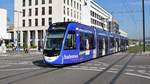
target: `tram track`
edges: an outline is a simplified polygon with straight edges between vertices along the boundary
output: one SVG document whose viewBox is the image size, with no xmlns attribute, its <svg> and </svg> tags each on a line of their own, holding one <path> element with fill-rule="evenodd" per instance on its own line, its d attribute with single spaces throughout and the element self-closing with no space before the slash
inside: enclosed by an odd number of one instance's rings
<svg viewBox="0 0 150 84">
<path fill-rule="evenodd" d="M 7 80 L 8 80 L 7 84 L 11 84 L 16 83 L 20 81 L 32 78 L 38 76 L 52 72 L 59 70 L 65 67 L 55 68 L 47 68 L 49 67 L 46 68 L 36 69 L 24 72 L 10 75 L 3 77 L 0 78 L 0 81 Z M 99 76 L 105 72 L 107 71 L 117 63 L 121 61 L 118 60 L 122 60 L 127 57 L 128 57 L 128 54 L 125 54 L 124 56 L 120 58 L 112 64 L 109 66 L 107 66 L 109 67 L 105 69 L 104 72 L 102 70 L 103 73 L 99 73 L 100 75 Z M 84 84 L 88 84 L 90 83 L 86 83 Z M 96 77 L 97 78 L 96 76 L 94 79 L 94 81 Z M 16 78 L 15 79 L 15 80 L 12 79 Z"/>
<path fill-rule="evenodd" d="M 128 65 L 134 57 L 136 55 L 134 55 L 130 56 L 130 57 L 127 61 L 123 66 L 113 78 L 110 82 L 110 84 L 115 84 L 115 83 L 119 77 L 123 72 Z"/>
<path fill-rule="evenodd" d="M 26 79 L 31 79 L 29 78 L 40 76 L 44 74 L 56 71 L 60 70 L 62 68 L 57 68 L 53 69 L 50 70 L 48 69 L 49 70 L 42 69 L 40 70 L 40 72 L 34 73 L 34 74 L 23 77 L 20 78 L 20 76 L 18 79 L 14 80 L 8 82 L 7 84 L 12 84 Z M 41 71 L 42 70 L 43 70 L 45 71 Z M 36 71 L 38 71 L 37 69 Z M 32 70 L 32 72 L 33 72 L 33 71 Z M 22 75 L 23 75 L 23 74 L 22 73 Z"/>
<path fill-rule="evenodd" d="M 88 80 L 83 83 L 86 84 L 92 84 L 92 82 L 102 75 L 106 72 L 108 71 L 114 66 L 118 63 L 127 58 L 128 57 L 129 57 L 127 61 L 127 63 L 126 61 L 124 66 L 123 64 L 123 66 L 119 71 L 118 73 L 117 71 L 117 75 L 113 78 L 112 79 L 111 81 L 113 81 L 109 83 L 111 84 L 115 84 L 114 83 L 124 70 L 132 59 L 134 58 L 132 57 L 136 54 L 134 54 L 130 56 L 130 54 L 126 53 L 128 54 L 126 54 L 122 57 L 117 60 L 109 65 L 109 66 L 102 71 L 97 74 Z"/>
<path fill-rule="evenodd" d="M 66 66 L 57 67 L 51 66 L 53 67 L 47 66 L 47 68 L 36 69 L 24 72 L 11 75 L 6 75 L 8 76 L 2 77 L 0 79 L 0 83 L 6 80 L 10 80 L 6 83 L 9 84 L 11 84 L 16 83 L 23 80 L 30 79 L 34 77 L 40 76 L 45 74 L 57 71 L 63 69 L 65 67 L 72 66 L 70 65 Z"/>
<path fill-rule="evenodd" d="M 47 68 L 35 69 L 23 72 L 15 74 L 9 75 L 2 77 L 0 77 L 0 82 L 5 80 L 9 80 L 9 79 L 13 81 L 8 81 L 8 83 L 6 84 L 11 84 L 22 80 L 31 78 L 36 76 L 40 76 L 40 75 L 52 72 L 62 69 L 64 67 L 48 67 L 47 65 Z M 12 80 L 15 78 L 16 80 Z M 29 65 L 24 65 L 27 66 Z M 17 77 L 18 79 L 16 79 Z"/>
</svg>

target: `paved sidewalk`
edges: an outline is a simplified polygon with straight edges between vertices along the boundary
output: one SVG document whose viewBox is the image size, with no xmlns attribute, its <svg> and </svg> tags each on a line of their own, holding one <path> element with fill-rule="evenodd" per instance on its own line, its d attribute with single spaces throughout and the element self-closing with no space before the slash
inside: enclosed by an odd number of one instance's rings
<svg viewBox="0 0 150 84">
<path fill-rule="evenodd" d="M 42 55 L 42 52 L 35 51 L 31 51 L 28 53 L 22 52 L 24 51 L 19 52 L 13 51 L 7 51 L 7 53 L 0 53 L 0 56 L 24 56 L 37 55 Z"/>
</svg>

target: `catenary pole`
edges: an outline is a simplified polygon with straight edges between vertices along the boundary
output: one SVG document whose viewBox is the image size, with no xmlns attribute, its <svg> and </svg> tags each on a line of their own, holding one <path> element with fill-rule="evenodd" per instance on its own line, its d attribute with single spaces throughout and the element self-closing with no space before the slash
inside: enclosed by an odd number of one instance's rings
<svg viewBox="0 0 150 84">
<path fill-rule="evenodd" d="M 143 23 L 143 52 L 145 52 L 145 5 L 144 7 L 145 3 L 144 5 L 144 0 L 142 0 L 142 11 Z"/>
</svg>

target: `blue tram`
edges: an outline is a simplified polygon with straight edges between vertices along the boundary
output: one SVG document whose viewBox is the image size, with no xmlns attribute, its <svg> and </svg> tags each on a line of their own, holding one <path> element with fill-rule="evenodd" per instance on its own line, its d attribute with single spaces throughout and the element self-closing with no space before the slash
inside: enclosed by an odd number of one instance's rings
<svg viewBox="0 0 150 84">
<path fill-rule="evenodd" d="M 43 53 L 44 62 L 48 64 L 58 65 L 65 64 L 77 63 L 89 60 L 106 55 L 121 51 L 121 50 L 125 50 L 127 45 L 127 38 L 126 38 L 122 36 L 105 31 L 99 28 L 92 27 L 78 23 L 74 22 L 63 22 L 61 23 L 55 23 L 49 26 L 51 27 L 48 28 L 48 32 L 45 38 Z"/>
</svg>

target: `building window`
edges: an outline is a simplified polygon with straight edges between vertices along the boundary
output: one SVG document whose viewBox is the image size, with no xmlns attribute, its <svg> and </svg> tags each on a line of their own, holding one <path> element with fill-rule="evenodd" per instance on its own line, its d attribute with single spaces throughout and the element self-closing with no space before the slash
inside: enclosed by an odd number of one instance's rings
<svg viewBox="0 0 150 84">
<path fill-rule="evenodd" d="M 77 9 L 79 9 L 79 4 L 77 2 Z"/>
<path fill-rule="evenodd" d="M 69 17 L 69 8 L 67 8 L 67 14 Z"/>
<path fill-rule="evenodd" d="M 76 11 L 74 9 L 74 18 L 76 18 Z"/>
<path fill-rule="evenodd" d="M 45 15 L 45 7 L 42 7 L 42 15 Z"/>
<path fill-rule="evenodd" d="M 38 5 L 38 0 L 35 0 L 35 5 Z"/>
<path fill-rule="evenodd" d="M 29 16 L 33 15 L 32 14 L 32 10 L 30 8 L 29 10 Z"/>
<path fill-rule="evenodd" d="M 74 8 L 76 8 L 76 1 L 74 1 Z"/>
<path fill-rule="evenodd" d="M 25 27 L 25 20 L 22 20 L 22 26 Z"/>
<path fill-rule="evenodd" d="M 50 5 L 52 2 L 52 0 L 49 0 Z"/>
<path fill-rule="evenodd" d="M 38 8 L 35 8 L 35 16 L 38 16 Z"/>
<path fill-rule="evenodd" d="M 64 16 L 66 14 L 65 9 L 65 5 L 64 8 Z"/>
<path fill-rule="evenodd" d="M 81 12 L 80 14 L 80 21 L 81 19 Z"/>
<path fill-rule="evenodd" d="M 69 0 L 67 0 L 67 5 L 69 5 Z"/>
<path fill-rule="evenodd" d="M 81 3 L 80 5 L 80 12 L 81 10 Z"/>
<path fill-rule="evenodd" d="M 41 39 L 42 41 L 43 37 L 43 30 L 38 30 L 38 39 Z M 43 43 L 39 41 L 38 45 L 42 45 Z"/>
<path fill-rule="evenodd" d="M 38 26 L 38 19 L 35 19 L 35 26 Z"/>
<path fill-rule="evenodd" d="M 29 27 L 33 26 L 32 25 L 32 21 L 33 20 L 29 19 Z"/>
<path fill-rule="evenodd" d="M 66 19 L 65 18 L 64 16 L 64 23 Z"/>
<path fill-rule="evenodd" d="M 73 5 L 73 0 L 71 0 L 71 8 Z"/>
<path fill-rule="evenodd" d="M 90 11 L 91 16 L 95 17 L 94 16 L 94 12 L 92 11 Z"/>
<path fill-rule="evenodd" d="M 25 17 L 25 9 L 21 10 L 23 11 L 23 17 Z"/>
<path fill-rule="evenodd" d="M 64 0 L 64 5 L 66 2 L 66 0 Z"/>
<path fill-rule="evenodd" d="M 42 18 L 42 26 L 45 26 L 45 18 Z"/>
<path fill-rule="evenodd" d="M 49 18 L 49 25 L 52 24 L 52 18 Z"/>
<path fill-rule="evenodd" d="M 24 8 L 25 4 L 25 0 L 23 0 L 22 4 L 23 3 L 22 5 Z"/>
<path fill-rule="evenodd" d="M 35 39 L 35 31 L 30 31 L 30 39 L 32 39 L 31 43 L 32 46 L 34 44 L 34 40 L 33 39 Z"/>
<path fill-rule="evenodd" d="M 71 18 L 73 15 L 73 10 L 71 8 Z"/>
<path fill-rule="evenodd" d="M 52 7 L 49 7 L 49 15 L 53 14 L 52 13 Z"/>
<path fill-rule="evenodd" d="M 77 12 L 77 19 L 79 19 L 79 12 Z"/>
<path fill-rule="evenodd" d="M 90 15 L 92 16 L 92 11 L 90 11 Z"/>
<path fill-rule="evenodd" d="M 42 4 L 45 4 L 45 0 L 42 0 Z"/>
<path fill-rule="evenodd" d="M 32 1 L 30 0 L 29 1 L 29 6 L 33 5 L 32 4 Z"/>
</svg>

